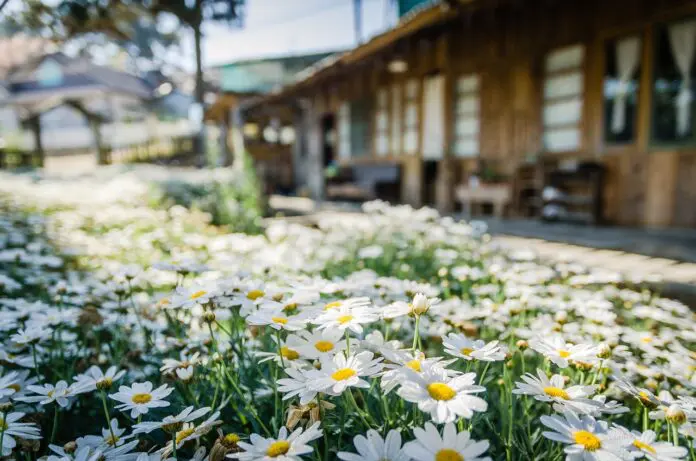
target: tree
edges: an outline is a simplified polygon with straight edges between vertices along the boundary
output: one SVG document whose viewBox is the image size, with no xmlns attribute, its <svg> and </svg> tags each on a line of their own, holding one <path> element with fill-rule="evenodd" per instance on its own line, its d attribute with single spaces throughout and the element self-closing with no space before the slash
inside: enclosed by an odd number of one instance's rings
<svg viewBox="0 0 696 461">
<path fill-rule="evenodd" d="M 147 34 L 149 24 L 156 26 L 158 20 L 174 18 L 193 32 L 196 62 L 195 85 L 195 100 L 200 109 L 204 108 L 204 84 L 202 64 L 202 28 L 204 21 L 224 22 L 233 25 L 242 25 L 244 0 L 60 0 L 57 6 L 50 7 L 38 0 L 28 0 L 24 10 L 20 15 L 20 22 L 32 29 L 39 29 L 50 32 L 56 38 L 66 40 L 96 34 L 102 34 L 113 39 L 124 48 L 135 48 L 142 57 L 153 56 L 151 36 Z M 205 134 L 202 129 L 197 140 L 197 147 L 202 159 L 205 159 Z"/>
</svg>

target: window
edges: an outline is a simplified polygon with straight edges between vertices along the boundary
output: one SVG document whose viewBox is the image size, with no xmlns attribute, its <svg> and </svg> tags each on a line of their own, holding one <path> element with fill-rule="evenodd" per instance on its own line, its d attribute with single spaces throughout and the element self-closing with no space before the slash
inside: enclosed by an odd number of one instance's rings
<svg viewBox="0 0 696 461">
<path fill-rule="evenodd" d="M 634 141 L 636 132 L 641 50 L 641 39 L 637 36 L 630 36 L 621 38 L 607 43 L 604 83 L 604 135 L 606 143 L 629 143 Z"/>
<path fill-rule="evenodd" d="M 391 149 L 392 155 L 400 155 L 401 151 L 402 132 L 402 119 L 403 115 L 402 110 L 402 86 L 399 84 L 394 84 L 391 89 L 391 96 L 392 100 L 391 109 L 391 134 L 390 138 L 391 142 Z"/>
<path fill-rule="evenodd" d="M 670 24 L 656 32 L 656 57 L 654 67 L 652 135 L 655 143 L 688 143 L 696 140 L 696 130 L 694 126 L 694 108 L 695 101 L 693 96 L 694 86 L 694 63 L 696 43 L 696 19 Z"/>
<path fill-rule="evenodd" d="M 411 79 L 406 83 L 405 114 L 403 140 L 403 149 L 405 153 L 411 155 L 416 154 L 418 147 L 418 129 L 419 125 L 418 118 L 418 106 L 419 84 L 417 79 Z"/>
<path fill-rule="evenodd" d="M 547 57 L 545 63 L 545 69 L 543 115 L 543 139 L 545 151 L 554 152 L 561 152 L 577 150 L 580 146 L 580 127 L 583 104 L 584 78 L 583 73 L 584 48 L 581 44 L 552 51 Z"/>
<path fill-rule="evenodd" d="M 372 102 L 370 98 L 354 101 L 350 104 L 350 148 L 351 156 L 356 157 L 366 156 L 370 154 L 371 143 L 370 140 L 370 118 L 372 114 Z"/>
<path fill-rule="evenodd" d="M 466 75 L 460 77 L 456 83 L 455 105 L 454 154 L 458 157 L 476 157 L 479 153 L 480 104 L 479 89 L 479 79 L 477 75 Z"/>
<path fill-rule="evenodd" d="M 377 105 L 375 113 L 375 134 L 374 138 L 375 142 L 375 151 L 377 156 L 386 156 L 389 152 L 389 120 L 388 103 L 389 93 L 384 87 L 377 92 Z"/>
</svg>

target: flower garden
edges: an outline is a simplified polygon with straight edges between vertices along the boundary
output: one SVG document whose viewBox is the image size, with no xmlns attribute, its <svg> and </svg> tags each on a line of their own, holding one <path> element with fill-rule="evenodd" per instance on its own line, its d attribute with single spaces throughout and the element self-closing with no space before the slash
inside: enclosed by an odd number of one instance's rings
<svg viewBox="0 0 696 461">
<path fill-rule="evenodd" d="M 171 459 L 198 460 L 334 460 L 356 461 L 599 460 L 696 461 L 696 320 L 690 308 L 613 273 L 572 264 L 539 262 L 531 251 L 507 251 L 479 225 L 439 216 L 435 211 L 368 202 L 361 215 L 321 218 L 315 227 L 276 218 L 260 228 L 259 213 L 248 193 L 228 194 L 222 215 L 199 203 L 210 195 L 179 181 L 177 190 L 193 200 L 171 200 L 171 187 L 153 186 L 152 175 L 128 173 L 60 180 L 2 175 L 0 187 L 0 457 L 19 460 L 140 461 Z"/>
</svg>

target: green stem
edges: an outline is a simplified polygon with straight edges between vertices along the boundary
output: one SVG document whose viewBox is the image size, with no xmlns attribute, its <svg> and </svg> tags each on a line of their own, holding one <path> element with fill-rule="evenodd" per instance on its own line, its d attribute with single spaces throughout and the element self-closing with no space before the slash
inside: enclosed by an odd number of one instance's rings
<svg viewBox="0 0 696 461">
<path fill-rule="evenodd" d="M 38 380 L 40 377 L 39 368 L 38 363 L 36 349 L 36 344 L 32 344 L 32 351 L 34 366 L 35 373 Z"/>
<path fill-rule="evenodd" d="M 58 416 L 59 406 L 56 401 L 55 403 L 54 401 L 54 412 L 53 425 L 50 439 L 50 443 L 52 443 L 55 441 L 55 437 L 57 432 L 58 420 Z"/>
<path fill-rule="evenodd" d="M 414 335 L 412 347 L 412 350 L 416 350 L 417 346 L 419 343 L 419 330 L 420 316 L 417 315 L 415 318 Z"/>
<path fill-rule="evenodd" d="M 4 437 L 5 430 L 7 426 L 5 422 L 6 415 L 6 411 L 3 411 L 1 420 L 2 424 L 0 424 L 0 456 L 2 456 Z"/>
<path fill-rule="evenodd" d="M 176 459 L 177 459 L 177 449 L 176 432 L 173 432 L 172 435 L 172 440 L 173 448 L 172 446 L 173 452 L 173 458 Z"/>
<path fill-rule="evenodd" d="M 101 397 L 103 408 L 104 413 L 106 421 L 111 437 L 114 448 L 117 441 L 110 422 L 110 416 L 109 412 L 106 398 L 106 394 L 104 390 L 101 390 Z"/>
</svg>

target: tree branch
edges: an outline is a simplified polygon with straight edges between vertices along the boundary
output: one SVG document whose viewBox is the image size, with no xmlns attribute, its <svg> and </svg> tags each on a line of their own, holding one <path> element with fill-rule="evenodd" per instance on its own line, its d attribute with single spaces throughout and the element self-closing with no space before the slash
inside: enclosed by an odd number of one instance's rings
<svg viewBox="0 0 696 461">
<path fill-rule="evenodd" d="M 0 4 L 0 10 L 1 12 L 4 8 L 9 2 L 9 0 L 2 0 L 2 2 Z"/>
</svg>

